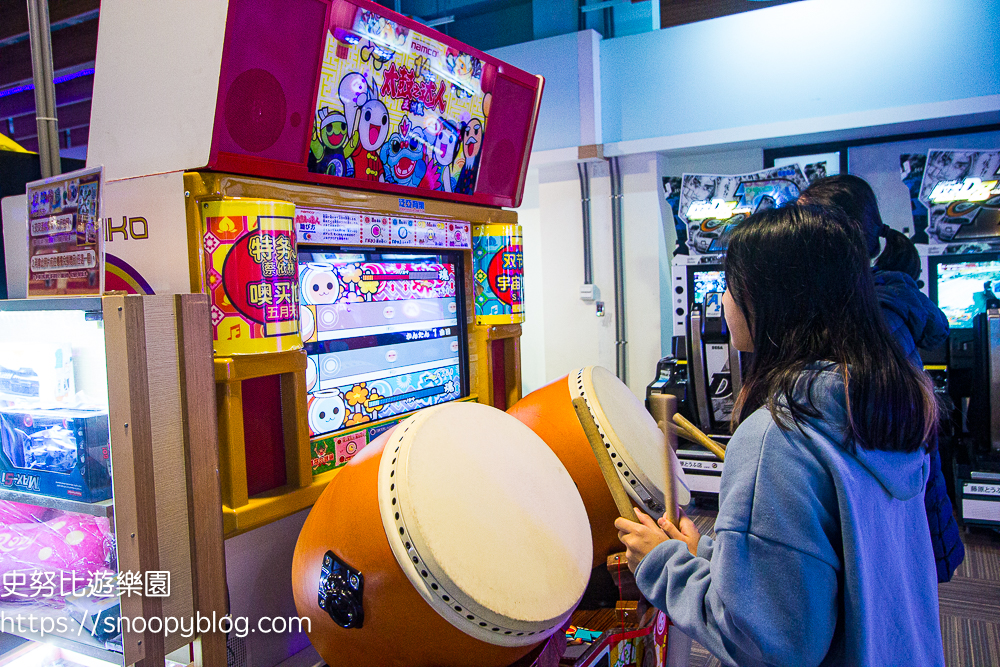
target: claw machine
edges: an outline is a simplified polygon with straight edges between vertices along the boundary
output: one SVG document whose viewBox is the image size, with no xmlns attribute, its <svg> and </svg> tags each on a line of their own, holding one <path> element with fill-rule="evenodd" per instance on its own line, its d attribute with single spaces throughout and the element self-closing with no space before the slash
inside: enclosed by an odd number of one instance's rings
<svg viewBox="0 0 1000 667">
<path fill-rule="evenodd" d="M 170 621 L 222 609 L 212 598 L 206 572 L 221 565 L 221 521 L 211 515 L 191 516 L 218 499 L 218 480 L 189 464 L 215 457 L 214 416 L 196 407 L 213 396 L 208 374 L 209 356 L 196 354 L 199 346 L 208 349 L 199 315 L 208 316 L 205 296 L 118 296 L 0 300 L 0 589 L 0 663 L 8 665 L 101 665 L 165 665 L 165 655 L 190 644 L 194 638 L 165 627 Z"/>
</svg>

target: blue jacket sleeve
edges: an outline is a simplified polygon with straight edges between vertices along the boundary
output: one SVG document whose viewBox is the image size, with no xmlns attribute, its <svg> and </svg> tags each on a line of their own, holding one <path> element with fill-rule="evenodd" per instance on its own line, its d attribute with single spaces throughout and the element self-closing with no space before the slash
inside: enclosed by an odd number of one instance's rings
<svg viewBox="0 0 1000 667">
<path fill-rule="evenodd" d="M 916 347 L 924 349 L 933 349 L 939 346 L 947 339 L 949 332 L 949 323 L 943 311 L 919 290 L 915 281 L 909 275 L 892 271 L 877 271 L 874 276 L 877 295 L 891 331 L 903 347 L 905 352 L 909 353 L 907 342 L 899 339 L 908 333 Z"/>
<path fill-rule="evenodd" d="M 671 539 L 652 550 L 637 567 L 636 580 L 641 591 L 653 605 L 663 610 L 679 628 L 727 664 L 745 666 L 819 665 L 829 652 L 837 625 L 839 560 L 829 538 L 834 520 L 823 508 L 836 505 L 833 489 L 816 461 L 803 454 L 803 448 L 776 429 L 765 409 L 750 417 L 734 435 L 728 447 L 714 541 L 703 537 L 693 557 L 684 542 Z"/>
<path fill-rule="evenodd" d="M 697 548 L 697 556 L 710 561 L 714 550 L 714 540 L 707 536 L 702 536 L 699 541 Z"/>
<path fill-rule="evenodd" d="M 671 540 L 658 546 L 640 564 L 635 577 L 640 589 L 653 605 L 665 611 L 673 623 L 726 664 L 747 667 L 771 665 L 807 666 L 820 664 L 830 647 L 836 624 L 837 573 L 829 564 L 790 547 L 745 533 L 723 531 L 717 535 L 711 561 L 691 555 L 683 541 Z M 804 598 L 801 591 L 810 591 Z"/>
</svg>

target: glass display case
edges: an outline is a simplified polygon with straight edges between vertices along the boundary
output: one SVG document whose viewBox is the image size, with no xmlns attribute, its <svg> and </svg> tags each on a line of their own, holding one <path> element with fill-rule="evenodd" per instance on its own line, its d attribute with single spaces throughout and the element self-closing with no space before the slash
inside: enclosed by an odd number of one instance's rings
<svg viewBox="0 0 1000 667">
<path fill-rule="evenodd" d="M 193 637 L 164 632 L 165 619 L 225 612 L 225 580 L 196 576 L 199 569 L 224 573 L 217 467 L 203 464 L 216 458 L 214 411 L 199 408 L 214 403 L 207 301 L 200 295 L 0 300 L 0 633 L 0 664 L 135 664 L 169 664 L 163 656 L 192 642 Z M 215 512 L 198 512 L 199 507 L 215 507 Z"/>
</svg>

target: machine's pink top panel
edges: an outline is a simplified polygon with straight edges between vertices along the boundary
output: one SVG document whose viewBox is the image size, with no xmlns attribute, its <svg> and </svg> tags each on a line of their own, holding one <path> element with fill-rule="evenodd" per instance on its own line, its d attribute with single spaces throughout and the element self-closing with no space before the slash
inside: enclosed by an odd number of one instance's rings
<svg viewBox="0 0 1000 667">
<path fill-rule="evenodd" d="M 496 206 L 519 206 L 544 81 L 367 0 L 231 0 L 209 168 L 257 176 L 303 181 Z"/>
</svg>

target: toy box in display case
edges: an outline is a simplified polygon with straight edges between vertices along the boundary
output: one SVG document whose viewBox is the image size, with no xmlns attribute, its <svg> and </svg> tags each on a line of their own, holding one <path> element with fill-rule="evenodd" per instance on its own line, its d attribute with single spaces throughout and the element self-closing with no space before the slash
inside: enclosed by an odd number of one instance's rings
<svg viewBox="0 0 1000 667">
<path fill-rule="evenodd" d="M 9 341 L 0 350 L 0 402 L 34 399 L 47 402 L 61 402 L 71 399 L 75 391 L 71 346 L 66 342 L 42 343 L 31 341 Z"/>
<path fill-rule="evenodd" d="M 0 402 L 0 489 L 87 502 L 99 502 L 111 498 L 111 458 L 109 440 L 108 395 L 103 318 L 99 310 L 87 310 L 87 304 L 100 308 L 100 300 L 61 301 L 60 308 L 47 309 L 43 299 L 23 304 L 38 304 L 38 310 L 14 310 L 0 308 Z M 73 309 L 74 302 L 82 307 Z"/>
<path fill-rule="evenodd" d="M 3 487 L 50 496 L 68 498 L 91 502 L 105 500 L 111 497 L 111 480 L 108 414 L 103 409 L 38 409 L 0 408 L 0 470 L 0 483 Z"/>
</svg>

